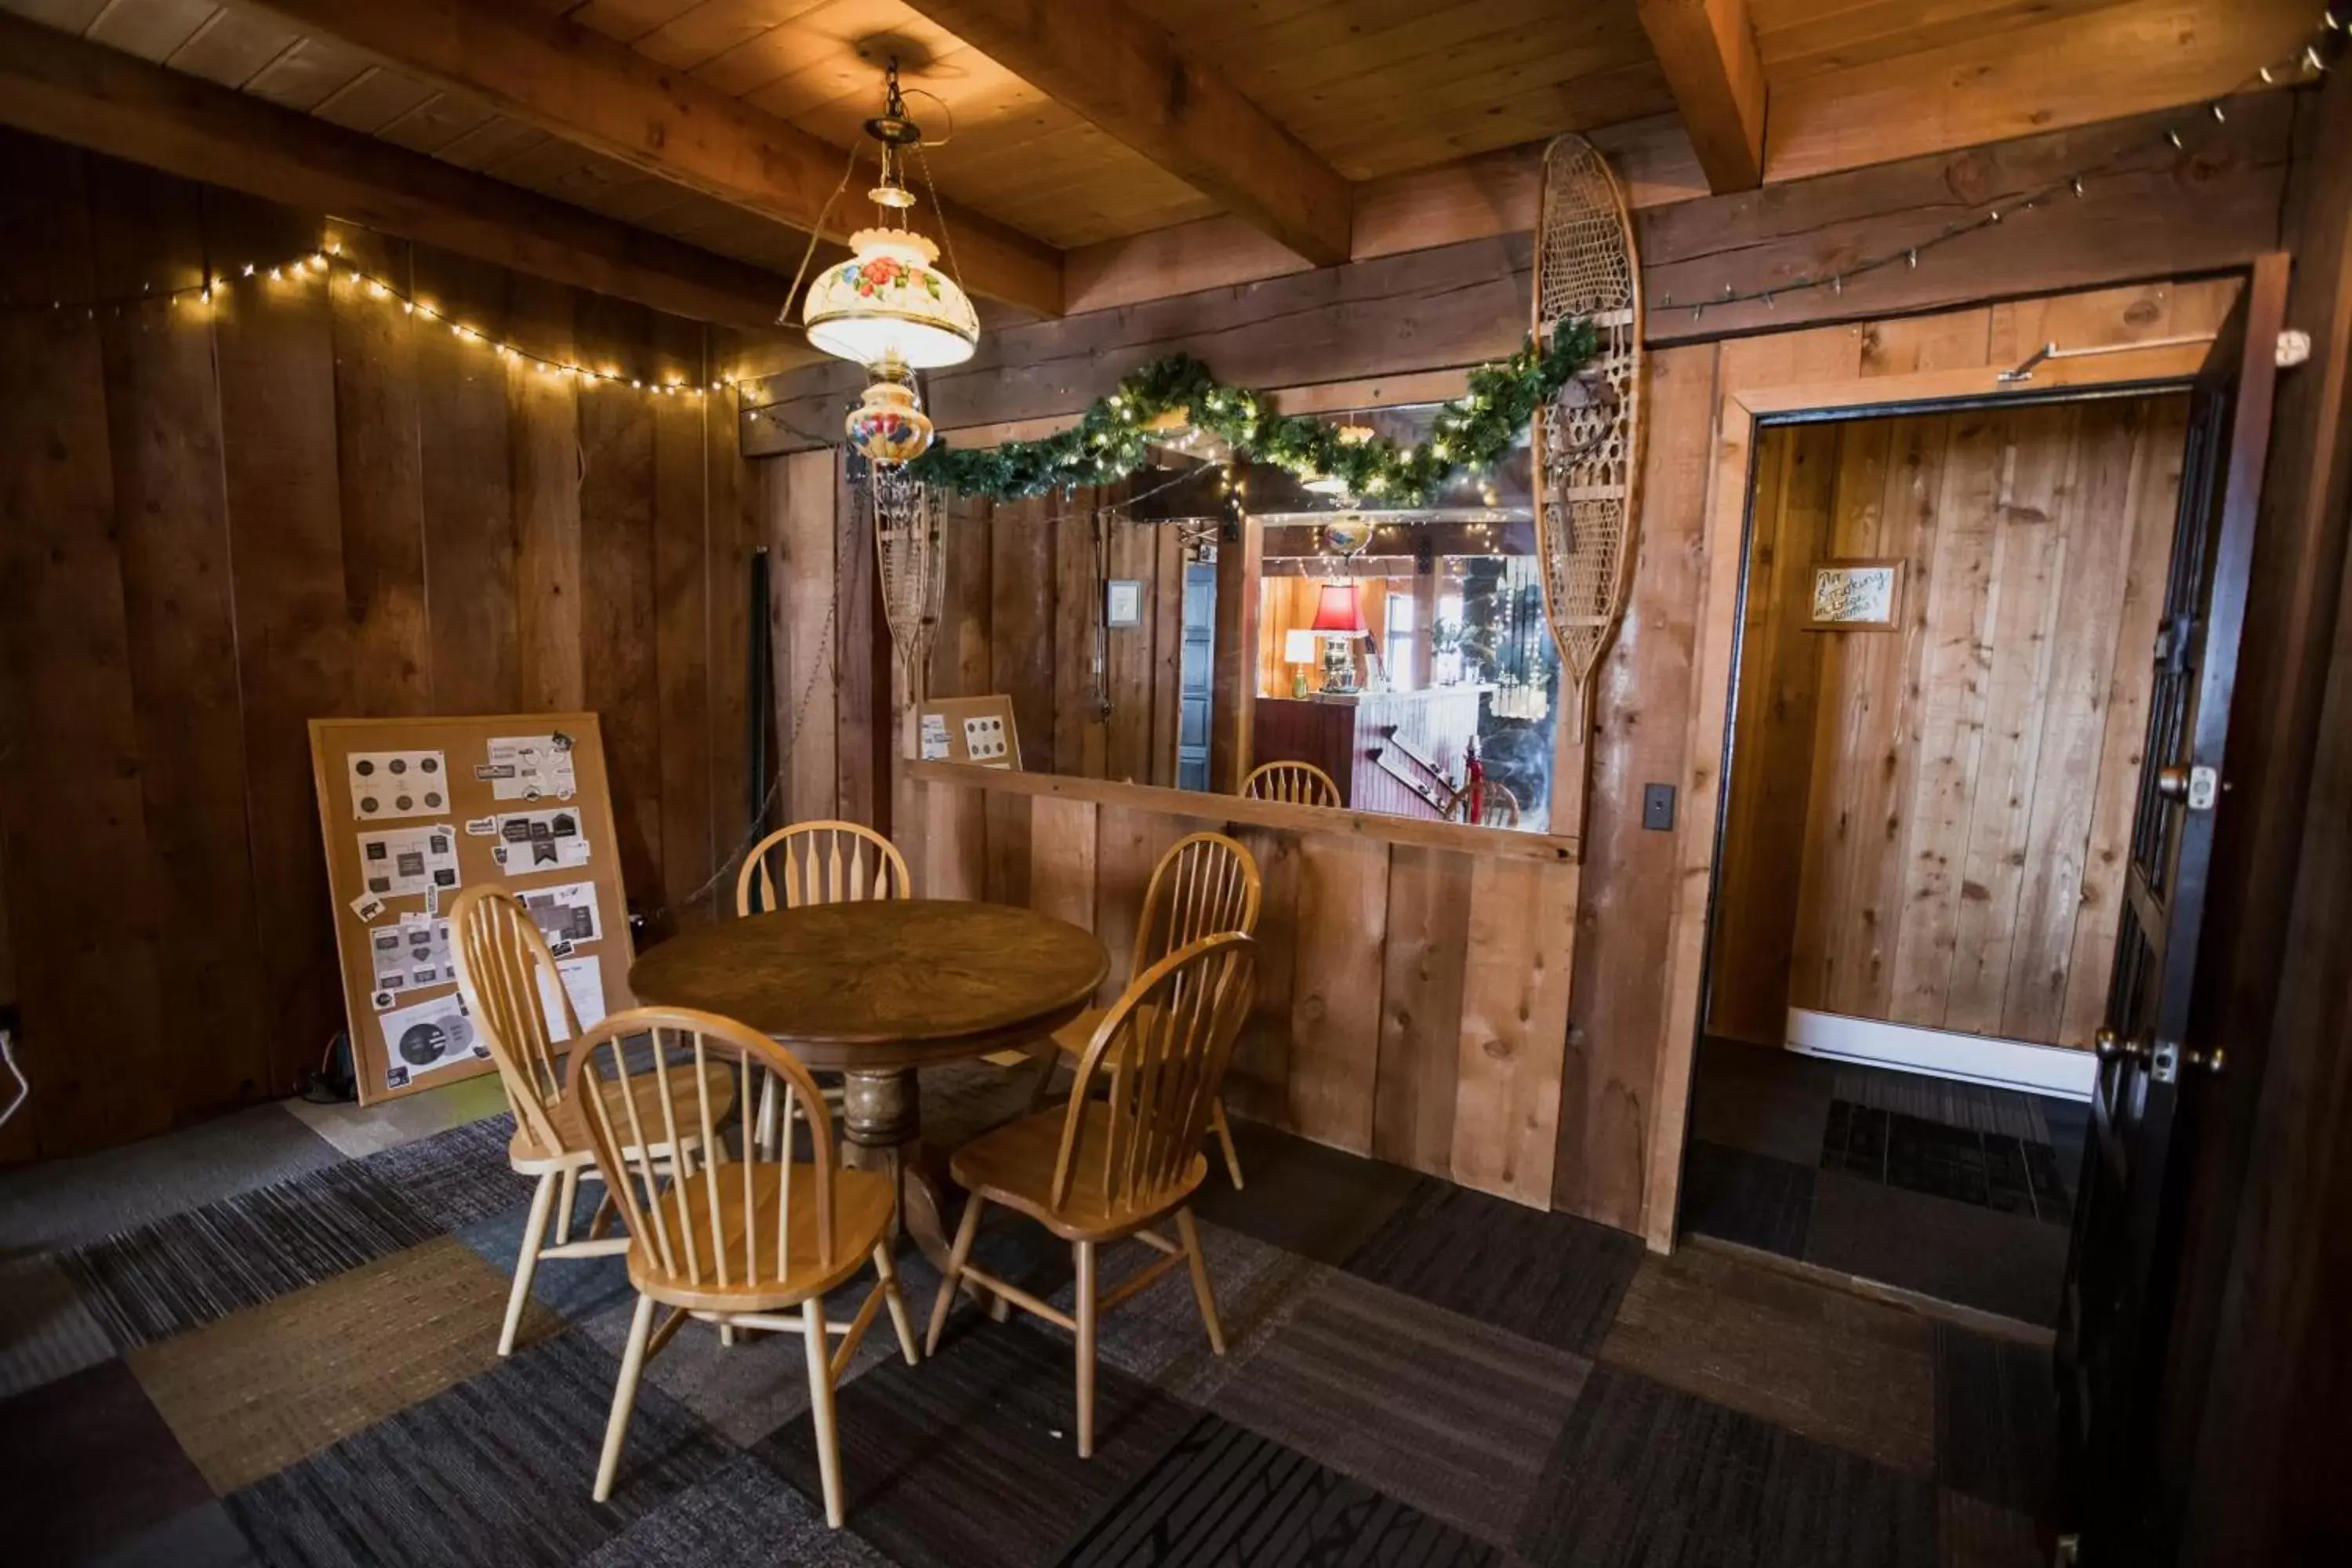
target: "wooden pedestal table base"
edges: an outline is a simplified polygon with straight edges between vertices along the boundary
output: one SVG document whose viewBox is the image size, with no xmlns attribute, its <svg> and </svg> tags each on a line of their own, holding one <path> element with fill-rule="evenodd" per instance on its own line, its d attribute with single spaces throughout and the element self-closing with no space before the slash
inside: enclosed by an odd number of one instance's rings
<svg viewBox="0 0 2352 1568">
<path fill-rule="evenodd" d="M 928 1258 L 944 1271 L 950 1242 L 941 1218 L 945 1158 L 922 1142 L 918 1069 L 1045 1039 L 1088 1006 L 1109 967 L 1105 947 L 1088 931 L 1034 911 L 982 903 L 940 900 L 879 900 L 782 910 L 695 928 L 648 951 L 630 970 L 630 988 L 641 1002 L 696 1008 L 735 1018 L 775 1040 L 814 1069 L 844 1074 L 843 1153 L 845 1163 L 865 1168 L 895 1168 L 900 1178 L 902 1226 Z"/>
</svg>

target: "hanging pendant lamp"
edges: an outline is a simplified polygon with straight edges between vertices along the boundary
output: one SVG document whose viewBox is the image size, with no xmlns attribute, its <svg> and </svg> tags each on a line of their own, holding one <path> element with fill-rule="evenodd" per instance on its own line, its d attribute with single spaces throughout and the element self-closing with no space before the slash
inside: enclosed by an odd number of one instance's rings
<svg viewBox="0 0 2352 1568">
<path fill-rule="evenodd" d="M 844 426 L 853 447 L 873 462 L 890 467 L 910 461 L 929 446 L 933 429 L 916 395 L 912 373 L 961 363 L 972 356 L 980 332 L 975 310 L 956 279 L 939 265 L 940 248 L 930 238 L 905 226 L 905 214 L 918 200 L 904 182 L 905 152 L 921 144 L 921 129 L 907 117 L 894 58 L 887 68 L 885 112 L 865 123 L 866 133 L 879 145 L 881 182 L 869 192 L 882 221 L 851 236 L 852 258 L 821 271 L 807 289 L 801 318 L 811 344 L 827 353 L 867 366 L 874 378 Z"/>
</svg>

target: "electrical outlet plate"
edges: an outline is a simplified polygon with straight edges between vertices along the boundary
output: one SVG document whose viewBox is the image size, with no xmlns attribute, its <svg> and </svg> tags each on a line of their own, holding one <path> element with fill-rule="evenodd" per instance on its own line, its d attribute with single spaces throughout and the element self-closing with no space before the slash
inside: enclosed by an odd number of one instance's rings
<svg viewBox="0 0 2352 1568">
<path fill-rule="evenodd" d="M 1654 831 L 1672 831 L 1675 824 L 1675 789 L 1672 784 L 1654 783 L 1644 785 L 1643 802 L 1643 827 Z"/>
</svg>

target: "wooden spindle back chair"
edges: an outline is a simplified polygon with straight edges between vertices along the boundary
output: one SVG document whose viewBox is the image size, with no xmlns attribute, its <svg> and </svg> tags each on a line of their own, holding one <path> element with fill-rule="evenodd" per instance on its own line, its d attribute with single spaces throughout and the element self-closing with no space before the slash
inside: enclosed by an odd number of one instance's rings
<svg viewBox="0 0 2352 1568">
<path fill-rule="evenodd" d="M 1344 805 L 1339 789 L 1329 774 L 1311 763 L 1278 760 L 1259 765 L 1245 777 L 1240 794 L 1244 798 L 1338 808 Z"/>
<path fill-rule="evenodd" d="M 1507 828 L 1517 828 L 1521 822 L 1521 808 L 1516 795 L 1507 787 L 1490 778 L 1485 784 L 1479 816 L 1479 825 Z"/>
<path fill-rule="evenodd" d="M 912 898 L 911 879 L 902 854 L 887 837 L 862 825 L 835 819 L 796 823 L 769 835 L 747 856 L 737 879 L 737 910 L 739 917 L 768 910 L 884 899 Z"/>
<path fill-rule="evenodd" d="M 1199 832 L 1179 840 L 1159 859 L 1147 888 L 1132 950 L 1129 976 L 1140 976 L 1160 960 L 1203 937 L 1222 932 L 1254 934 L 1262 898 L 1262 877 L 1247 847 L 1224 833 Z M 1105 1016 L 1101 1010 L 1090 1010 L 1055 1035 L 1060 1058 L 1076 1063 Z M 1209 1113 L 1234 1186 L 1241 1188 L 1244 1178 L 1222 1098 L 1213 1100 Z M 1031 1100 L 1033 1110 L 1043 1103 L 1055 1065 L 1049 1058 Z"/>
<path fill-rule="evenodd" d="M 593 1151 L 562 1110 L 564 1050 L 580 1034 L 579 1022 L 549 946 L 525 905 L 505 887 L 493 883 L 465 889 L 448 915 L 450 949 L 462 998 L 492 1058 L 517 1127 L 509 1150 L 510 1168 L 536 1183 L 498 1348 L 500 1355 L 510 1354 L 541 1259 L 603 1256 L 626 1251 L 627 1238 L 604 1237 L 612 1200 L 608 1190 L 583 1241 L 572 1241 L 571 1232 L 579 1181 L 597 1176 Z"/>
<path fill-rule="evenodd" d="M 1076 1336 L 1077 1444 L 1081 1458 L 1092 1453 L 1096 1327 L 1099 1314 L 1146 1288 L 1180 1261 L 1189 1264 L 1196 1302 L 1213 1351 L 1223 1354 L 1223 1338 L 1189 1200 L 1206 1173 L 1201 1144 L 1235 1040 L 1254 995 L 1255 939 L 1232 931 L 1204 937 L 1160 960 L 1132 983 L 1098 1025 L 1079 1063 L 1077 1083 L 1067 1104 L 1000 1127 L 964 1146 L 950 1160 L 950 1176 L 971 1194 L 932 1312 L 928 1336 L 935 1350 L 961 1285 L 969 1279 L 1013 1305 L 1071 1329 Z M 982 1214 L 992 1202 L 1025 1214 L 1072 1243 L 1077 1280 L 1075 1316 L 969 1264 Z M 1164 1255 L 1107 1292 L 1097 1289 L 1096 1248 L 1133 1236 Z M 1180 1237 L 1172 1241 L 1150 1228 L 1172 1213 Z"/>
<path fill-rule="evenodd" d="M 887 1301 L 910 1363 L 918 1352 L 888 1247 L 894 1184 L 880 1173 L 840 1167 L 831 1116 L 808 1070 L 768 1038 L 729 1018 L 685 1008 L 647 1007 L 617 1014 L 589 1032 L 572 1057 L 567 1091 L 634 1238 L 628 1256 L 628 1277 L 639 1294 L 593 1496 L 608 1498 L 642 1367 L 688 1316 L 734 1329 L 800 1331 L 804 1337 L 827 1519 L 839 1526 L 841 1502 L 832 1391 L 880 1306 Z M 797 1159 L 789 1138 L 766 1150 L 755 1140 L 730 1141 L 730 1107 L 755 1104 L 772 1085 L 790 1128 L 794 1112 L 804 1114 L 810 1158 Z M 857 1272 L 870 1258 L 878 1281 L 852 1323 L 835 1330 L 824 1319 L 823 1295 Z M 656 1336 L 651 1316 L 656 1301 L 673 1309 Z M 646 1152 L 663 1144 L 682 1153 L 666 1163 Z M 838 1353 L 827 1352 L 830 1331 L 845 1335 Z M 803 1309 L 798 1321 L 774 1315 L 793 1305 Z M 707 1087 L 724 1079 L 730 1092 L 714 1096 Z"/>
</svg>

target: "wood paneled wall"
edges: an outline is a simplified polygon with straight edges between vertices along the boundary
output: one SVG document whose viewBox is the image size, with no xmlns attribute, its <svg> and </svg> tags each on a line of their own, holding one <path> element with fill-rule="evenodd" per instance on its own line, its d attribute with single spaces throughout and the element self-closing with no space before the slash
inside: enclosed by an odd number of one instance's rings
<svg viewBox="0 0 2352 1568">
<path fill-rule="evenodd" d="M 1011 695 L 1026 771 L 1172 786 L 1175 775 L 1183 554 L 1178 528 L 1108 519 L 1097 576 L 1094 509 L 1122 498 L 1118 486 L 1006 503 L 959 500 L 950 506 L 946 530 L 948 554 L 941 618 L 926 690 L 932 696 Z M 1106 579 L 1133 580 L 1141 584 L 1142 621 L 1136 626 L 1095 631 Z"/>
<path fill-rule="evenodd" d="M 1257 817 L 1330 822 L 1331 830 L 1229 823 L 1214 796 L 923 766 L 918 826 L 904 840 L 923 896 L 989 899 L 1032 907 L 1097 931 L 1113 953 L 1105 1002 L 1124 986 L 1144 890 L 1158 858 L 1188 832 L 1233 829 L 1249 847 L 1264 879 L 1255 1011 L 1227 1081 L 1234 1111 L 1358 1153 L 1366 1153 L 1544 1208 L 1550 1205 L 1579 868 L 1528 840 L 1483 852 L 1475 830 L 1430 825 L 1427 842 L 1392 841 L 1377 820 L 1251 805 Z"/>
<path fill-rule="evenodd" d="M 1788 1006 L 2084 1048 L 2102 1016 L 2185 441 L 2186 397 L 2174 395 L 1777 427 L 1759 444 L 1738 704 L 1708 996 L 1711 1031 L 1779 1045 Z M 1812 565 L 1832 557 L 1894 557 L 1906 563 L 1898 629 L 1891 634 L 1804 631 Z"/>
<path fill-rule="evenodd" d="M 0 620 L 4 620 L 5 923 L 34 1100 L 0 1142 L 5 1159 L 85 1151 L 291 1089 L 342 1022 L 305 729 L 311 716 L 596 709 L 607 741 L 623 867 L 633 903 L 655 910 L 704 881 L 743 830 L 748 552 L 759 531 L 723 405 L 541 376 L 378 298 L 338 273 L 223 290 L 211 309 L 0 310 Z M 321 244 L 321 219 L 9 133 L 0 137 L 0 294 L 14 301 L 116 298 L 301 255 Z M 698 325 L 346 228 L 345 254 L 476 323 L 550 351 L 709 380 L 714 347 Z"/>
</svg>

